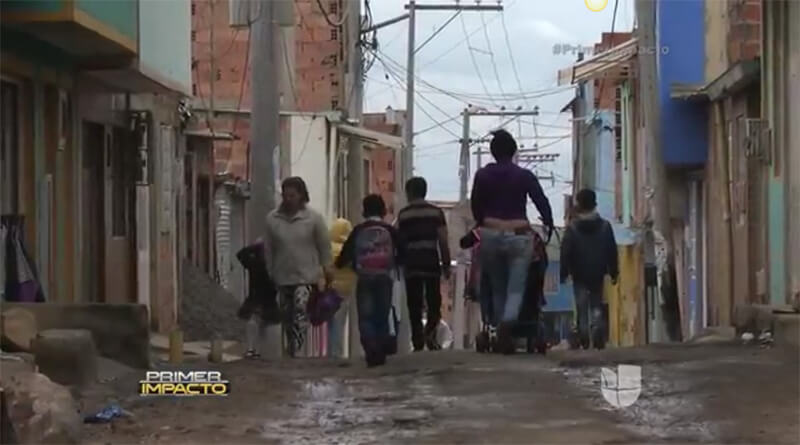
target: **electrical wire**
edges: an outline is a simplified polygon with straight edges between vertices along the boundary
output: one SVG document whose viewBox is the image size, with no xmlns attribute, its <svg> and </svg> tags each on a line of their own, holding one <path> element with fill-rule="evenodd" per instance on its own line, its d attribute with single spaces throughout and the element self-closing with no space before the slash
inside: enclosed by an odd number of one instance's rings
<svg viewBox="0 0 800 445">
<path fill-rule="evenodd" d="M 345 23 L 347 19 L 347 15 L 349 8 L 349 3 L 345 1 L 345 8 L 341 12 L 340 17 L 341 19 L 338 23 L 331 20 L 328 11 L 327 12 L 322 4 L 321 0 L 315 0 L 322 14 L 329 26 L 336 28 L 341 27 Z"/>
<path fill-rule="evenodd" d="M 508 30 L 505 19 L 505 11 L 502 11 L 500 15 L 501 15 L 501 22 L 507 47 L 512 68 L 516 81 L 520 95 L 524 94 L 523 93 L 523 89 L 521 81 L 517 67 L 514 55 Z M 527 108 L 528 106 L 528 101 L 523 99 Z"/>
<path fill-rule="evenodd" d="M 416 53 L 421 50 L 421 49 L 441 32 L 457 17 L 461 14 L 462 10 L 457 10 L 446 22 L 432 33 L 432 35 L 427 38 L 424 42 L 414 49 L 414 53 Z"/>
<path fill-rule="evenodd" d="M 500 91 L 503 96 L 505 96 L 505 92 L 503 88 L 501 79 L 500 78 L 497 65 L 495 59 L 495 55 L 492 47 L 490 38 L 489 37 L 487 23 L 486 25 L 484 14 L 480 12 L 481 21 L 483 25 L 482 29 L 489 53 L 490 58 L 497 83 Z"/>
<path fill-rule="evenodd" d="M 473 94 L 456 92 L 439 87 L 422 78 L 417 73 L 414 76 L 419 83 L 441 94 L 443 94 L 468 105 L 482 105 L 479 98 L 487 98 L 493 102 L 491 106 L 497 106 L 496 98 L 503 100 L 508 100 L 509 98 L 520 97 L 516 95 L 509 95 L 501 96 L 495 95 L 481 96 Z M 531 92 L 522 97 L 533 98 L 538 98 L 561 93 L 575 89 L 575 86 L 571 85 L 563 87 L 554 87 L 543 90 Z M 380 50 L 376 50 L 376 56 L 382 57 L 384 61 L 394 66 L 404 74 L 408 72 L 404 66 Z M 561 114 L 558 112 L 551 112 L 554 114 Z"/>
<path fill-rule="evenodd" d="M 442 53 L 425 64 L 420 66 L 420 70 L 424 68 L 431 65 L 446 56 L 452 53 L 452 51 L 460 47 L 463 43 L 467 42 L 469 38 L 481 31 L 481 28 L 478 28 L 468 33 L 466 38 L 461 40 L 447 50 Z M 504 9 L 510 9 L 518 0 L 512 0 Z M 490 19 L 487 23 L 487 25 L 490 24 L 499 17 L 499 13 Z"/>
<path fill-rule="evenodd" d="M 247 82 L 247 74 L 249 66 L 249 56 L 250 52 L 249 50 L 251 38 L 251 33 L 248 33 L 247 46 L 248 49 L 245 54 L 245 60 L 243 64 L 242 74 L 240 87 L 239 98 L 238 98 L 236 110 L 240 111 L 244 95 L 246 80 Z M 239 112 L 234 116 L 232 128 L 232 133 L 235 134 L 236 132 L 239 119 Z M 233 146 L 233 140 L 230 145 Z"/>
<path fill-rule="evenodd" d="M 469 40 L 469 34 L 468 34 L 465 22 L 462 15 L 460 22 L 461 21 L 463 31 L 466 37 L 467 44 L 469 49 L 468 49 L 471 61 L 479 80 L 484 91 L 488 97 L 489 93 L 482 75 L 479 68 L 474 54 L 474 50 L 472 49 L 471 44 Z M 496 101 L 491 101 L 496 105 L 498 105 Z"/>
<path fill-rule="evenodd" d="M 418 106 L 423 113 L 438 127 L 446 131 L 458 139 L 459 135 L 446 127 L 444 122 L 440 122 L 429 113 L 421 104 L 417 103 L 416 106 Z M 383 65 L 387 72 L 398 84 L 403 89 L 402 79 L 401 76 L 393 71 L 386 63 L 382 57 L 378 57 L 378 59 Z M 441 109 L 437 105 L 426 98 L 419 92 L 414 92 L 418 97 L 432 105 L 432 106 L 445 115 L 449 117 L 449 114 Z"/>
</svg>

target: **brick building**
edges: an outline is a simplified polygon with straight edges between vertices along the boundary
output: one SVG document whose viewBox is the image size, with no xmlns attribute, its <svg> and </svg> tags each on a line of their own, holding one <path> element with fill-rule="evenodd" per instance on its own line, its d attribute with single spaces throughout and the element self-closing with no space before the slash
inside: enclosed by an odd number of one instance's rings
<svg viewBox="0 0 800 445">
<path fill-rule="evenodd" d="M 394 150 L 384 146 L 365 144 L 365 165 L 367 174 L 365 176 L 366 185 L 365 190 L 371 193 L 380 194 L 386 202 L 390 220 L 394 218 L 395 212 L 395 193 L 397 189 L 395 182 L 395 155 Z M 363 117 L 363 125 L 368 129 L 400 137 L 403 133 L 405 121 L 405 112 L 388 107 L 384 113 L 366 113 Z M 402 186 L 399 191 L 402 193 Z"/>
<path fill-rule="evenodd" d="M 251 71 L 249 54 L 250 40 L 247 27 L 233 26 L 231 10 L 239 3 L 235 0 L 192 0 L 192 46 L 193 92 L 199 127 L 232 133 L 236 140 L 214 141 L 216 172 L 244 179 L 248 178 L 249 118 L 251 106 Z M 349 101 L 343 100 L 346 77 L 346 37 L 342 26 L 330 26 L 316 0 L 294 0 L 294 28 L 281 28 L 278 45 L 285 51 L 279 55 L 283 58 L 282 69 L 281 102 L 282 111 L 319 112 L 346 109 Z M 322 1 L 331 22 L 338 23 L 348 13 L 347 0 Z M 208 115 L 213 89 L 215 117 Z M 212 59 L 212 24 L 213 28 L 213 64 Z"/>
</svg>

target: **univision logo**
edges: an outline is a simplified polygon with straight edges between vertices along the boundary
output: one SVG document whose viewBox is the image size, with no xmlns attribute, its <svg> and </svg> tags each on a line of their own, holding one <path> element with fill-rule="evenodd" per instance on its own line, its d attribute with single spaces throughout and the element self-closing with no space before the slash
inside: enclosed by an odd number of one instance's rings
<svg viewBox="0 0 800 445">
<path fill-rule="evenodd" d="M 601 389 L 603 396 L 608 403 L 616 408 L 625 408 L 634 404 L 640 396 L 642 387 L 641 382 L 641 367 L 634 365 L 626 365 L 622 364 L 617 366 L 616 370 L 608 368 L 601 368 Z"/>
</svg>

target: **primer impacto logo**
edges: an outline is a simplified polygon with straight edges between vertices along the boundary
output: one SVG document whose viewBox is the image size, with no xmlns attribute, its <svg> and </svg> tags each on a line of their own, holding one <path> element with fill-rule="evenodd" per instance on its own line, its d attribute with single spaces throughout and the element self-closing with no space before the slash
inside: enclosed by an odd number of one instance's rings
<svg viewBox="0 0 800 445">
<path fill-rule="evenodd" d="M 145 380 L 140 380 L 139 391 L 141 396 L 227 396 L 230 391 L 230 382 L 222 379 L 221 371 L 147 371 Z"/>
<path fill-rule="evenodd" d="M 604 397 L 607 402 L 616 408 L 625 408 L 634 404 L 640 396 L 642 387 L 641 382 L 641 367 L 633 365 L 618 365 L 616 372 L 612 369 L 606 368 L 601 368 L 601 390 Z"/>
<path fill-rule="evenodd" d="M 608 0 L 584 0 L 586 5 L 588 9 L 594 12 L 599 12 L 606 8 L 607 4 L 608 4 Z"/>
</svg>

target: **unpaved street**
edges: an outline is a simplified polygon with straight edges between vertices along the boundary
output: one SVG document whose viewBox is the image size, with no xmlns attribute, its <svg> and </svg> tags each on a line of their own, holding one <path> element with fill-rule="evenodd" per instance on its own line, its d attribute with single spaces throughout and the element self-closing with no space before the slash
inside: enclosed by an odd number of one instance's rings
<svg viewBox="0 0 800 445">
<path fill-rule="evenodd" d="M 135 416 L 104 425 L 87 425 L 87 441 L 94 443 L 344 443 L 618 443 L 664 441 L 691 442 L 796 443 L 800 437 L 798 422 L 798 350 L 764 349 L 734 345 L 707 345 L 640 348 L 599 352 L 558 352 L 547 357 L 522 355 L 508 357 L 462 352 L 425 353 L 393 358 L 387 368 L 367 370 L 361 362 L 339 362 L 310 359 L 274 362 L 239 362 L 217 366 L 232 383 L 232 393 L 228 398 L 144 399 L 134 394 L 139 374 L 127 375 L 86 395 L 82 401 L 86 409 L 103 404 L 116 394 L 123 407 Z M 600 366 L 628 363 L 642 366 L 642 394 L 633 407 L 614 409 L 604 400 L 600 390 Z"/>
</svg>

